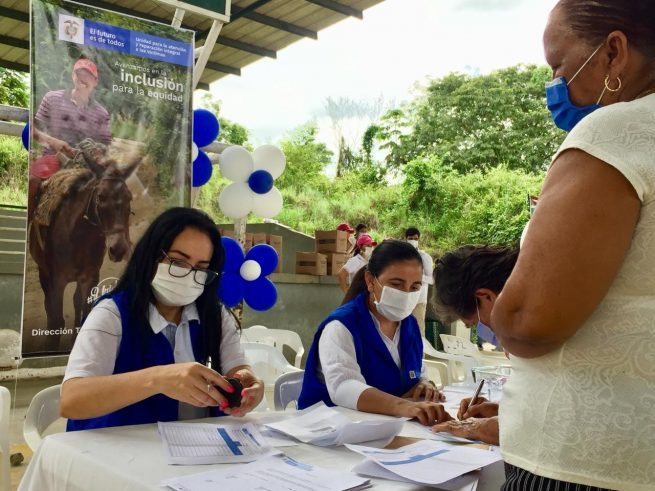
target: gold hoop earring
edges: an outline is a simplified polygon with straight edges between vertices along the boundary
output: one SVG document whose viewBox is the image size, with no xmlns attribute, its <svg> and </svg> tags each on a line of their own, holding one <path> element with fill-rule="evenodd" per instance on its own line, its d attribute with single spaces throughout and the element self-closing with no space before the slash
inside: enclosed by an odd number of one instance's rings
<svg viewBox="0 0 655 491">
<path fill-rule="evenodd" d="M 612 92 L 616 92 L 620 90 L 622 86 L 622 82 L 619 76 L 616 77 L 617 83 L 618 84 L 616 88 L 611 88 L 609 85 L 610 80 L 609 79 L 609 75 L 607 75 L 604 81 L 605 87 L 608 91 Z"/>
</svg>

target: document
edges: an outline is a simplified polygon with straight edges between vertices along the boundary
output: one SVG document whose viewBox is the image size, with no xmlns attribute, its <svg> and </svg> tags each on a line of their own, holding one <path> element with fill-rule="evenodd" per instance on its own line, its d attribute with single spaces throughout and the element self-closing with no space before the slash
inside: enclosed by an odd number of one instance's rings
<svg viewBox="0 0 655 491">
<path fill-rule="evenodd" d="M 442 442 L 425 440 L 393 450 L 382 449 L 355 445 L 345 445 L 351 450 L 363 455 L 367 458 L 353 469 L 356 473 L 373 477 L 381 477 L 389 479 L 391 474 L 397 476 L 397 480 L 442 487 L 443 484 L 498 461 L 502 458 L 499 453 L 470 447 L 453 445 Z M 471 484 L 465 482 L 461 485 Z"/>
<path fill-rule="evenodd" d="M 447 442 L 460 443 L 479 443 L 479 441 L 456 436 L 446 432 L 433 432 L 431 427 L 423 425 L 415 421 L 409 421 L 404 426 L 402 430 L 398 435 L 401 436 L 424 439 Z"/>
<path fill-rule="evenodd" d="M 270 456 L 248 464 L 236 466 L 226 469 L 218 469 L 206 472 L 165 480 L 160 484 L 176 491 L 214 491 L 222 489 L 227 490 L 252 491 L 258 490 L 275 491 L 354 491 L 370 487 L 369 480 L 342 470 L 334 470 L 317 467 L 297 461 L 286 456 L 280 457 Z"/>
<path fill-rule="evenodd" d="M 158 429 L 169 464 L 179 464 L 183 465 L 229 463 L 251 462 L 263 456 L 279 453 L 270 446 L 251 422 L 240 425 L 219 425 L 203 423 L 196 423 L 158 422 Z"/>
<path fill-rule="evenodd" d="M 302 442 L 320 446 L 336 446 L 348 443 L 356 443 L 382 440 L 383 445 L 392 440 L 401 430 L 405 421 L 401 419 L 394 419 L 386 418 L 377 420 L 368 418 L 364 420 L 355 421 L 320 402 L 300 412 L 288 419 L 272 423 L 264 424 L 269 428 L 294 437 Z"/>
</svg>

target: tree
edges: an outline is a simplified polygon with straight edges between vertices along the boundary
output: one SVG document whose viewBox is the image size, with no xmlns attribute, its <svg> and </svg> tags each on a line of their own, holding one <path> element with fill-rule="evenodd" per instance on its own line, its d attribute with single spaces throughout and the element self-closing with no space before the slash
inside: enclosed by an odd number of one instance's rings
<svg viewBox="0 0 655 491">
<path fill-rule="evenodd" d="M 437 156 L 445 167 L 450 167 L 462 173 L 505 165 L 510 169 L 520 169 L 531 172 L 542 172 L 546 167 L 550 158 L 563 139 L 564 133 L 555 127 L 545 106 L 544 85 L 550 77 L 549 69 L 544 67 L 518 65 L 480 76 L 453 74 L 432 81 L 425 90 L 423 97 L 404 107 L 389 111 L 381 120 L 378 135 L 381 147 L 388 150 L 387 165 L 392 168 L 400 168 L 417 157 Z"/>
<path fill-rule="evenodd" d="M 306 186 L 310 183 L 325 178 L 322 173 L 326 166 L 330 165 L 333 154 L 325 144 L 316 140 L 318 129 L 314 122 L 309 122 L 295 129 L 291 134 L 281 141 L 280 146 L 286 157 L 287 162 L 285 171 L 280 178 L 276 180 L 276 185 L 282 188 Z"/>
<path fill-rule="evenodd" d="M 220 127 L 220 132 L 217 141 L 233 145 L 248 146 L 249 133 L 247 129 L 243 126 L 226 118 L 220 116 L 220 101 L 215 99 L 211 93 L 207 92 L 201 96 L 201 104 L 207 109 L 213 111 L 218 118 Z"/>
<path fill-rule="evenodd" d="M 27 108 L 29 103 L 29 92 L 25 76 L 17 72 L 0 67 L 0 104 L 4 104 L 19 107 Z"/>
</svg>

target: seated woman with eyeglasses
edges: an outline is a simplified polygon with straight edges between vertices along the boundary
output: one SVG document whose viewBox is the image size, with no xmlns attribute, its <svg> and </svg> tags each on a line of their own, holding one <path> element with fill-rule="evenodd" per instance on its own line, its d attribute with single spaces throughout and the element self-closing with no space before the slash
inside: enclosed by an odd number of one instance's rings
<svg viewBox="0 0 655 491">
<path fill-rule="evenodd" d="M 171 208 L 153 221 L 137 244 L 122 276 L 113 291 L 99 300 L 86 319 L 77 337 L 69 360 L 61 390 L 60 415 L 69 419 L 67 431 L 222 415 L 243 416 L 261 402 L 264 391 L 263 383 L 252 372 L 240 344 L 236 320 L 218 301 L 217 292 L 224 256 L 219 233 L 215 223 L 203 212 L 188 208 Z M 233 393 L 234 387 L 226 380 L 230 376 L 239 379 L 244 388 L 240 407 L 230 408 L 226 399 L 217 388 Z"/>
</svg>

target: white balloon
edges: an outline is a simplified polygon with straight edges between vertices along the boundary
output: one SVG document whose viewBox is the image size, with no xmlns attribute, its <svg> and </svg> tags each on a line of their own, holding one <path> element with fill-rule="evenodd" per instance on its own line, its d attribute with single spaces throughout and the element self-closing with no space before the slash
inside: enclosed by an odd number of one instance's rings
<svg viewBox="0 0 655 491">
<path fill-rule="evenodd" d="M 219 206 L 224 215 L 233 219 L 237 219 L 246 217 L 253 207 L 253 193 L 250 189 L 247 183 L 231 183 L 222 190 L 219 197 Z"/>
<path fill-rule="evenodd" d="M 259 147 L 253 152 L 254 168 L 268 171 L 274 179 L 277 179 L 284 171 L 286 164 L 286 158 L 283 152 L 277 147 L 273 145 L 264 145 Z"/>
<path fill-rule="evenodd" d="M 194 162 L 196 159 L 198 155 L 199 150 L 196 144 L 192 142 L 191 154 L 192 158 L 192 162 Z"/>
<path fill-rule="evenodd" d="M 220 154 L 219 161 L 219 166 L 221 174 L 226 178 L 235 182 L 246 182 L 254 169 L 253 159 L 250 153 L 244 147 L 238 146 L 229 146 Z"/>
<path fill-rule="evenodd" d="M 240 274 L 242 278 L 246 281 L 253 281 L 261 276 L 261 267 L 259 263 L 253 260 L 246 260 L 242 265 L 240 269 Z"/>
<path fill-rule="evenodd" d="M 283 204 L 283 197 L 279 190 L 274 186 L 268 193 L 262 194 L 253 193 L 254 197 L 253 198 L 252 212 L 256 215 L 262 218 L 272 218 L 278 214 L 282 210 Z"/>
</svg>

